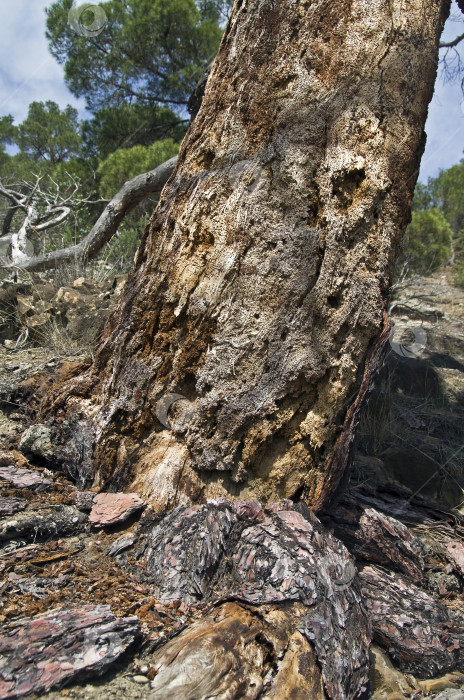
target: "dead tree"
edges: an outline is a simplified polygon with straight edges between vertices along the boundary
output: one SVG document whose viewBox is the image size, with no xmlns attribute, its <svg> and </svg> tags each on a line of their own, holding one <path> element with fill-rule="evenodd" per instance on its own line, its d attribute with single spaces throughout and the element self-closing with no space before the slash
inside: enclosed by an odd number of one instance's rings
<svg viewBox="0 0 464 700">
<path fill-rule="evenodd" d="M 317 510 L 333 495 L 346 469 L 359 413 L 388 334 L 386 308 L 394 262 L 410 213 L 410 205 L 424 143 L 424 126 L 436 76 L 439 39 L 449 8 L 449 0 L 414 0 L 410 3 L 357 0 L 345 4 L 326 0 L 304 3 L 239 0 L 235 5 L 205 89 L 202 105 L 184 140 L 175 170 L 146 229 L 121 304 L 110 319 L 90 370 L 65 385 L 53 406 L 84 421 L 94 447 L 91 457 L 97 484 L 130 485 L 162 508 L 222 496 L 237 498 L 302 498 Z M 158 419 L 160 406 L 169 406 L 179 395 L 164 426 Z"/>
<path fill-rule="evenodd" d="M 40 175 L 33 184 L 23 183 L 25 194 L 5 186 L 0 182 L 0 193 L 11 203 L 6 218 L 6 227 L 10 226 L 12 217 L 17 210 L 24 212 L 24 219 L 18 232 L 1 236 L 0 243 L 9 247 L 11 260 L 3 263 L 2 268 L 19 268 L 30 271 L 39 271 L 56 268 L 61 265 L 77 260 L 85 263 L 95 258 L 117 231 L 120 224 L 124 218 L 133 208 L 147 197 L 160 191 L 173 171 L 177 158 L 172 158 L 153 170 L 137 176 L 125 183 L 121 189 L 110 201 L 87 198 L 78 194 L 79 182 L 73 181 L 71 192 L 62 197 L 60 187 L 56 183 L 54 193 L 40 187 L 41 179 Z M 40 255 L 33 255 L 31 239 L 34 234 L 39 234 L 65 222 L 73 210 L 86 204 L 94 204 L 105 201 L 107 205 L 89 233 L 78 244 Z"/>
</svg>

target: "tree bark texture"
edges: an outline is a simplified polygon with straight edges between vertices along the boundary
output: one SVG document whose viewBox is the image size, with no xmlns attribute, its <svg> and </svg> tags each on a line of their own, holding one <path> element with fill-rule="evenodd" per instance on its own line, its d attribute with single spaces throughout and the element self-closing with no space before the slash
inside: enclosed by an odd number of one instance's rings
<svg viewBox="0 0 464 700">
<path fill-rule="evenodd" d="M 424 143 L 424 126 L 436 76 L 438 42 L 449 7 L 449 0 L 317 0 L 307 1 L 237 0 L 207 84 L 202 105 L 183 142 L 176 169 L 145 232 L 123 299 L 108 324 L 91 370 L 63 388 L 54 406 L 86 416 L 95 441 L 94 462 L 100 483 L 130 486 L 164 508 L 225 496 L 247 501 L 302 497 L 317 510 L 332 496 L 344 472 L 359 410 L 389 331 L 384 315 L 394 261 L 410 212 L 410 205 Z M 163 425 L 156 407 L 173 395 L 180 395 Z"/>
</svg>

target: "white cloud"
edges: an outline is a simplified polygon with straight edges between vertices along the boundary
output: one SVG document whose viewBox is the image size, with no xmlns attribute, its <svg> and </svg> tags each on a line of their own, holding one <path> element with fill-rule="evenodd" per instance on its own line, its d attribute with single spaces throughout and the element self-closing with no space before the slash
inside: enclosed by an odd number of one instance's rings
<svg viewBox="0 0 464 700">
<path fill-rule="evenodd" d="M 17 123 L 23 120 L 27 114 L 28 106 L 34 100 L 40 101 L 53 100 L 63 108 L 67 103 L 77 107 L 83 116 L 85 105 L 84 100 L 77 100 L 64 85 L 63 69 L 49 53 L 45 33 L 45 8 L 50 5 L 52 0 L 0 0 L 2 6 L 2 22 L 0 26 L 0 115 L 12 113 Z"/>
</svg>

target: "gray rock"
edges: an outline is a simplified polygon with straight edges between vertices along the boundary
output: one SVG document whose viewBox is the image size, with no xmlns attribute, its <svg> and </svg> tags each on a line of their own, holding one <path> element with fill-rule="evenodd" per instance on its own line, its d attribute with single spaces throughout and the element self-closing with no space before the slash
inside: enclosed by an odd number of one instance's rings
<svg viewBox="0 0 464 700">
<path fill-rule="evenodd" d="M 460 689 L 448 689 L 435 696 L 435 700 L 464 700 L 464 691 Z"/>
<path fill-rule="evenodd" d="M 87 517 L 75 507 L 61 504 L 53 506 L 38 508 L 32 512 L 19 513 L 12 517 L 0 518 L 0 541 L 4 541 L 17 538 L 23 538 L 27 541 L 33 541 L 37 538 L 60 537 L 74 534 L 84 529 Z"/>
<path fill-rule="evenodd" d="M 21 438 L 19 447 L 23 454 L 38 456 L 50 460 L 54 458 L 54 452 L 52 444 L 52 439 L 50 427 L 44 424 L 34 424 L 24 432 Z"/>
</svg>

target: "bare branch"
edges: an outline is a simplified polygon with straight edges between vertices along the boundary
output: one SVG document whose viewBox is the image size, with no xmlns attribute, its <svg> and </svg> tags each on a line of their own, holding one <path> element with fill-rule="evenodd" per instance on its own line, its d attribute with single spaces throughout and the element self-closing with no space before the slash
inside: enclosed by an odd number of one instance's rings
<svg viewBox="0 0 464 700">
<path fill-rule="evenodd" d="M 0 177 L 0 195 L 2 195 L 6 198 L 13 204 L 17 207 L 22 209 L 23 211 L 27 211 L 27 204 L 26 206 L 24 195 L 21 194 L 13 190 L 5 188 Z"/>
<path fill-rule="evenodd" d="M 67 219 L 72 210 L 70 207 L 63 207 L 57 207 L 58 212 L 61 208 L 61 213 L 53 219 L 49 219 L 37 224 L 33 227 L 36 232 L 47 230 L 60 224 Z M 51 215 L 51 212 L 48 213 Z"/>
<path fill-rule="evenodd" d="M 444 48 L 452 48 L 458 45 L 464 38 L 464 33 L 455 38 L 455 39 L 449 42 L 441 42 L 439 45 L 439 49 Z"/>
<path fill-rule="evenodd" d="M 174 170 L 177 162 L 177 157 L 173 157 L 153 170 L 137 176 L 125 183 L 121 189 L 107 205 L 99 218 L 89 233 L 79 244 L 22 261 L 19 265 L 14 263 L 0 265 L 4 269 L 13 269 L 17 268 L 35 271 L 51 269 L 75 259 L 86 261 L 93 259 L 113 236 L 124 218 L 135 206 L 150 195 L 161 191 Z"/>
</svg>

